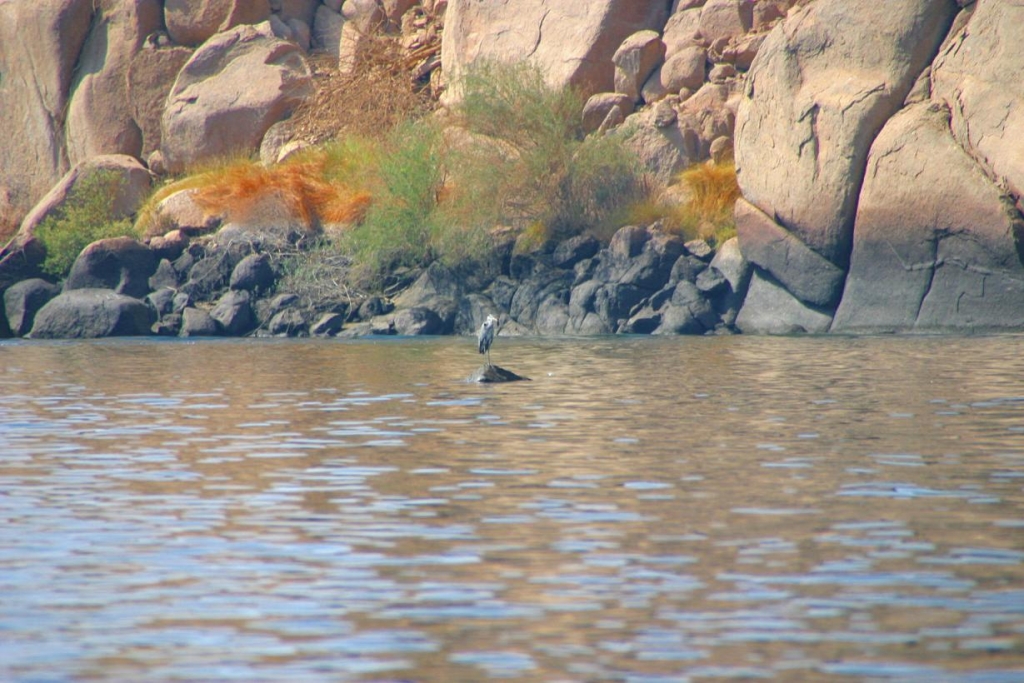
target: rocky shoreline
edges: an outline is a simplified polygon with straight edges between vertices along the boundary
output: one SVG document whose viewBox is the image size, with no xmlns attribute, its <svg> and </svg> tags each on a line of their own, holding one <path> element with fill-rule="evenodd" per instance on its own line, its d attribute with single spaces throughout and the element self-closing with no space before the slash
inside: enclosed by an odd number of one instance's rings
<svg viewBox="0 0 1024 683">
<path fill-rule="evenodd" d="M 473 330 L 488 312 L 508 316 L 507 334 L 633 334 L 961 332 L 1024 329 L 1024 88 L 1024 56 L 1005 33 L 1024 22 L 1024 6 L 993 0 L 894 0 L 884 3 L 842 0 L 580 0 L 578 13 L 559 0 L 496 4 L 451 0 L 142 1 L 124 7 L 79 0 L 33 4 L 0 3 L 0 125 L 19 133 L 0 141 L 0 230 L 16 236 L 0 251 L 0 337 L 83 337 L 119 334 L 206 335 L 462 334 Z M 421 271 L 395 271 L 383 293 L 304 295 L 283 287 L 282 243 L 195 211 L 185 190 L 161 202 L 172 219 L 142 239 L 103 239 L 86 248 L 61 286 L 40 277 L 44 250 L 34 230 L 63 204 L 79 179 L 100 168 L 116 171 L 126 188 L 109 202 L 112 219 L 132 219 L 156 180 L 225 154 L 258 155 L 269 166 L 316 142 L 298 112 L 315 97 L 311 49 L 331 53 L 342 73 L 354 74 L 376 31 L 399 47 L 406 74 L 443 110 L 459 98 L 459 77 L 479 61 L 535 62 L 551 86 L 576 88 L 585 100 L 581 125 L 592 136 L 619 136 L 665 190 L 682 169 L 734 156 L 740 196 L 734 211 L 736 235 L 715 250 L 671 235 L 656 224 L 624 227 L 606 244 L 584 235 L 528 254 L 499 246 L 496 265 L 457 273 L 437 263 Z M 296 222 L 270 199 L 265 208 L 286 231 Z"/>
<path fill-rule="evenodd" d="M 504 320 L 502 334 L 723 334 L 738 331 L 743 323 L 737 319 L 751 271 L 733 238 L 714 251 L 703 239 L 687 242 L 654 226 L 626 226 L 615 233 L 606 247 L 589 235 L 577 236 L 532 254 L 514 254 L 512 242 L 496 258 L 496 267 L 459 273 L 437 262 L 424 269 L 403 271 L 385 295 L 336 294 L 314 301 L 280 288 L 282 259 L 278 251 L 251 240 L 180 242 L 158 251 L 126 237 L 95 242 L 78 258 L 62 288 L 40 278 L 28 278 L 6 288 L 3 299 L 7 335 L 39 339 L 145 335 L 194 337 L 211 336 L 325 336 L 473 334 L 489 313 Z"/>
</svg>

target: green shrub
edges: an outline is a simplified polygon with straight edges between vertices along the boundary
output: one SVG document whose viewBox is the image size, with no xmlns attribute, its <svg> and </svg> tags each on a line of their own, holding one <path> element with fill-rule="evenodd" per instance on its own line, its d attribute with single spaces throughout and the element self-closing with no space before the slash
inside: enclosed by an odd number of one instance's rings
<svg viewBox="0 0 1024 683">
<path fill-rule="evenodd" d="M 520 232 L 537 223 L 543 224 L 552 239 L 560 239 L 586 230 L 599 231 L 615 216 L 620 205 L 633 202 L 643 194 L 640 166 L 633 155 L 616 136 L 584 138 L 581 126 L 582 101 L 574 90 L 549 87 L 538 67 L 526 64 L 509 65 L 486 63 L 469 71 L 462 86 L 463 99 L 457 111 L 467 129 L 485 139 L 462 153 L 461 163 L 451 168 L 453 186 L 470 188 L 462 193 L 476 203 L 479 213 Z M 491 166 L 491 173 L 478 172 L 484 166 Z M 486 212 L 480 202 L 490 204 Z"/>
<path fill-rule="evenodd" d="M 351 255 L 354 262 L 353 273 L 357 279 L 369 283 L 377 282 L 387 271 L 400 266 L 424 265 L 433 257 L 432 240 L 438 195 L 443 176 L 436 129 L 427 122 L 415 122 L 396 127 L 385 142 L 374 168 L 365 169 L 377 176 L 371 204 L 362 223 L 343 235 L 342 245 Z"/>
<path fill-rule="evenodd" d="M 41 270 L 54 277 L 63 278 L 68 274 L 76 258 L 87 245 L 101 239 L 133 235 L 132 222 L 126 218 L 116 218 L 111 215 L 111 202 L 122 190 L 123 180 L 118 172 L 108 169 L 101 169 L 83 175 L 74 186 L 63 206 L 46 217 L 35 230 L 35 236 L 44 244 L 46 255 Z"/>
</svg>

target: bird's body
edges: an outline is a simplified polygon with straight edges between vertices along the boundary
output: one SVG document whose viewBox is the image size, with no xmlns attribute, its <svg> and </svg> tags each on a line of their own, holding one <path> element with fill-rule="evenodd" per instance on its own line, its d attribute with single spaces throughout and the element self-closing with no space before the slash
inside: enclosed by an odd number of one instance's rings
<svg viewBox="0 0 1024 683">
<path fill-rule="evenodd" d="M 486 354 L 487 360 L 487 366 L 491 365 L 489 358 L 489 350 L 493 342 L 496 331 L 496 327 L 497 319 L 492 315 L 488 315 L 486 319 L 483 323 L 478 333 L 478 350 L 480 354 Z"/>
</svg>

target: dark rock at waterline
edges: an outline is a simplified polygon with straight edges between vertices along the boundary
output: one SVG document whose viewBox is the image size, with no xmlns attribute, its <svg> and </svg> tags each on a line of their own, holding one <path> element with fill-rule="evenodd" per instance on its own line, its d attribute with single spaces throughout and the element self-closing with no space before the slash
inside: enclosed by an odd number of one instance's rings
<svg viewBox="0 0 1024 683">
<path fill-rule="evenodd" d="M 175 290 L 169 287 L 163 287 L 154 291 L 147 295 L 146 300 L 154 309 L 159 316 L 163 316 L 172 313 L 174 306 L 174 299 L 177 294 Z"/>
<path fill-rule="evenodd" d="M 165 258 L 159 261 L 155 271 L 148 281 L 150 290 L 157 290 L 163 287 L 172 288 L 176 288 L 179 284 L 179 279 L 178 274 L 171 262 Z"/>
<path fill-rule="evenodd" d="M 157 269 L 157 260 L 153 252 L 145 245 L 129 237 L 120 237 L 100 240 L 88 245 L 77 257 L 64 284 L 64 290 L 104 288 L 135 298 L 143 298 L 150 291 L 149 280 Z"/>
<path fill-rule="evenodd" d="M 579 262 L 593 257 L 600 249 L 600 244 L 596 238 L 589 234 L 583 234 L 568 239 L 557 245 L 552 255 L 552 264 L 557 267 L 567 269 L 572 268 Z"/>
<path fill-rule="evenodd" d="M 242 335 L 251 331 L 255 326 L 255 318 L 251 304 L 251 296 L 247 290 L 229 290 L 217 302 L 210 315 L 218 324 L 225 334 L 232 336 Z"/>
<path fill-rule="evenodd" d="M 530 378 L 522 376 L 499 366 L 484 364 L 473 373 L 468 380 L 469 382 L 484 383 L 498 383 L 518 381 L 530 381 Z"/>
<path fill-rule="evenodd" d="M 37 313 L 30 336 L 41 339 L 94 338 L 114 336 L 136 336 L 149 335 L 151 326 L 155 320 L 155 311 L 140 300 L 117 293 L 109 289 L 87 288 L 66 291 L 51 300 Z"/>
<path fill-rule="evenodd" d="M 301 312 L 295 308 L 288 308 L 275 314 L 270 320 L 267 325 L 267 332 L 272 335 L 293 337 L 303 335 L 307 332 L 308 326 Z"/>
<path fill-rule="evenodd" d="M 24 336 L 30 332 L 36 315 L 43 306 L 60 293 L 61 288 L 57 285 L 38 278 L 33 278 L 16 283 L 4 292 L 3 300 L 5 316 L 3 321 L 9 328 L 9 334 L 18 337 Z"/>
<path fill-rule="evenodd" d="M 163 336 L 178 336 L 181 329 L 183 316 L 178 313 L 173 313 L 164 316 L 150 327 L 154 335 Z"/>
<path fill-rule="evenodd" d="M 345 321 L 345 314 L 339 313 L 325 313 L 310 328 L 310 334 L 317 336 L 335 336 L 341 331 Z"/>
<path fill-rule="evenodd" d="M 827 332 L 832 322 L 832 317 L 828 312 L 810 307 L 795 297 L 769 275 L 759 270 L 754 270 L 744 302 L 737 316 L 735 324 L 740 331 L 747 334 L 790 334 Z"/>
<path fill-rule="evenodd" d="M 435 335 L 446 334 L 444 322 L 436 312 L 426 307 L 415 307 L 399 311 L 392 320 L 395 333 L 402 335 Z"/>
<path fill-rule="evenodd" d="M 269 257 L 265 254 L 250 254 L 241 259 L 232 271 L 229 281 L 229 287 L 234 290 L 245 290 L 255 292 L 261 292 L 269 290 L 274 283 L 275 275 Z"/>
<path fill-rule="evenodd" d="M 186 337 L 201 337 L 216 336 L 220 334 L 220 330 L 216 322 L 207 311 L 193 307 L 187 307 L 182 312 L 182 318 L 180 327 L 179 336 Z"/>
</svg>

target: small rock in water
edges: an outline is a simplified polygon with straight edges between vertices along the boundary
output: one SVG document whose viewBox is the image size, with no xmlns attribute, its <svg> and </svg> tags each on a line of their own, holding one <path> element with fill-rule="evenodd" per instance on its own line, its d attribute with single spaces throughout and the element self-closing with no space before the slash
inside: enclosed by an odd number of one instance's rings
<svg viewBox="0 0 1024 683">
<path fill-rule="evenodd" d="M 530 378 L 521 376 L 511 371 L 495 365 L 490 365 L 484 364 L 473 373 L 468 381 L 480 383 L 493 383 L 519 381 L 530 381 Z"/>
</svg>

